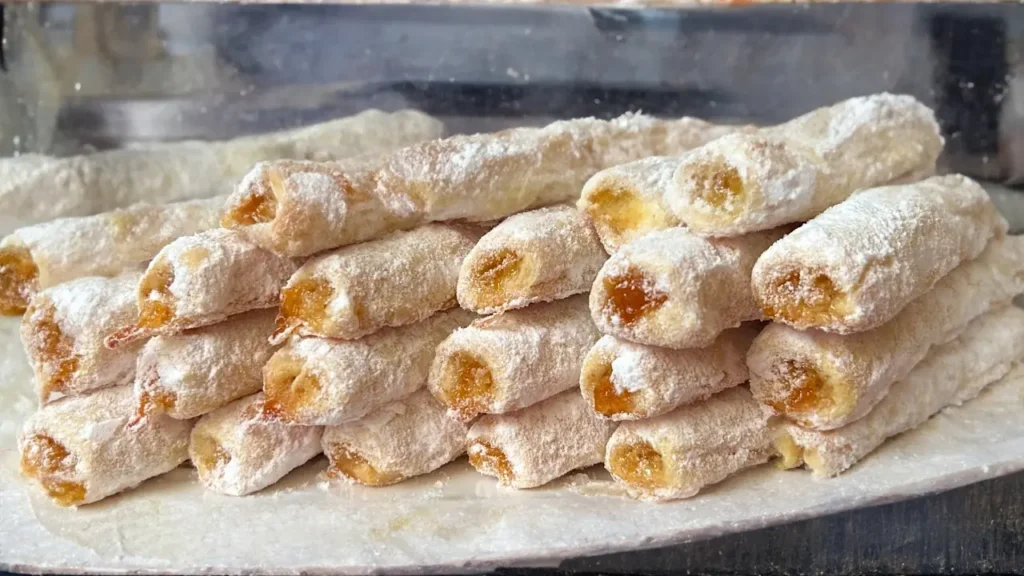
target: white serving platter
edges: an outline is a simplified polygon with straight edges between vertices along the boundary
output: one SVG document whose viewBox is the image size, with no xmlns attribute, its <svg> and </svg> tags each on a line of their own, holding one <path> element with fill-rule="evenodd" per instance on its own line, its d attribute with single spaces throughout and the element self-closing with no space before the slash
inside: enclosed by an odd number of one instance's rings
<svg viewBox="0 0 1024 576">
<path fill-rule="evenodd" d="M 29 373 L 17 335 L 18 320 L 0 320 L 0 570 L 44 572 L 275 574 L 411 573 L 476 571 L 503 566 L 552 566 L 566 558 L 674 544 L 908 498 L 1007 474 L 1024 468 L 1024 369 L 1018 369 L 963 407 L 945 411 L 918 430 L 898 437 L 840 478 L 819 482 L 803 471 L 779 471 L 768 465 L 743 473 L 705 491 L 693 499 L 665 504 L 643 504 L 625 498 L 602 470 L 596 468 L 565 478 L 541 489 L 519 492 L 501 489 L 460 460 L 431 475 L 388 488 L 366 488 L 323 482 L 318 476 L 325 464 L 320 459 L 289 475 L 282 483 L 252 497 L 232 498 L 203 492 L 192 470 L 184 467 L 121 495 L 77 510 L 58 509 L 18 477 L 15 438 L 23 420 L 36 408 Z"/>
</svg>

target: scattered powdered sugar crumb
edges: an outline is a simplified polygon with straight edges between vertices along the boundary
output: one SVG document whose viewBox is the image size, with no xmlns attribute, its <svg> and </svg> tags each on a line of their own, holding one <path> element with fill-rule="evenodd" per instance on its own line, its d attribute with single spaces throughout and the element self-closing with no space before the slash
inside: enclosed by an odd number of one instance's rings
<svg viewBox="0 0 1024 576">
<path fill-rule="evenodd" d="M 641 365 L 642 356 L 632 351 L 627 350 L 620 351 L 618 356 L 611 363 L 612 370 L 611 380 L 617 394 L 622 394 L 628 392 L 635 392 L 643 389 L 643 377 Z"/>
</svg>

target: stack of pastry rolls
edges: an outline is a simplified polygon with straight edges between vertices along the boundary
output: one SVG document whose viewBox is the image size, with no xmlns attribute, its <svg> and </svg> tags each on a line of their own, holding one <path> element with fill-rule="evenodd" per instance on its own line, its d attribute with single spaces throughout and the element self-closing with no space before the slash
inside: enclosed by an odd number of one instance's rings
<svg viewBox="0 0 1024 576">
<path fill-rule="evenodd" d="M 943 144 L 931 111 L 912 98 L 885 94 L 849 100 L 761 130 L 628 115 L 609 121 L 581 119 L 496 133 L 431 140 L 380 154 L 327 162 L 281 160 L 257 163 L 212 218 L 184 218 L 194 229 L 159 233 L 143 250 L 117 252 L 116 263 L 75 254 L 73 266 L 59 267 L 39 232 L 18 234 L 0 245 L 0 306 L 27 306 L 23 334 L 45 407 L 27 425 L 22 440 L 23 470 L 61 504 L 89 503 L 191 460 L 204 488 L 230 496 L 256 493 L 323 452 L 329 477 L 369 486 L 385 486 L 433 471 L 466 453 L 472 467 L 512 488 L 539 487 L 573 470 L 601 463 L 637 498 L 659 500 L 691 496 L 707 485 L 770 459 L 830 476 L 846 469 L 891 435 L 913 427 L 947 404 L 964 401 L 1001 376 L 1023 352 L 1024 313 L 1008 306 L 1024 280 L 1024 241 L 1006 236 L 1006 225 L 978 184 L 959 176 L 930 177 Z M 85 278 L 65 282 L 77 265 Z"/>
<path fill-rule="evenodd" d="M 284 284 L 272 342 L 281 345 L 263 368 L 262 417 L 294 427 L 323 427 L 322 448 L 329 461 L 327 476 L 370 486 L 388 485 L 432 471 L 468 452 L 472 465 L 513 487 L 533 487 L 600 460 L 612 426 L 592 416 L 575 391 L 583 355 L 599 337 L 588 312 L 585 294 L 607 256 L 589 222 L 571 205 L 586 178 L 610 165 L 655 154 L 681 153 L 731 130 L 691 119 L 665 121 L 629 114 L 609 122 L 585 119 L 483 135 L 454 137 L 407 148 L 382 157 L 341 164 L 266 163 L 256 166 L 229 201 L 223 225 L 281 256 L 300 258 L 315 252 Z"/>
<path fill-rule="evenodd" d="M 92 502 L 191 460 L 206 489 L 238 496 L 262 490 L 323 451 L 329 456 L 329 475 L 371 485 L 389 484 L 434 470 L 465 452 L 470 410 L 443 405 L 427 390 L 437 347 L 455 334 L 475 347 L 473 332 L 497 335 L 484 344 L 521 342 L 545 364 L 520 391 L 508 387 L 510 372 L 521 373 L 529 361 L 503 350 L 506 366 L 492 366 L 502 395 L 467 397 L 477 412 L 505 413 L 534 404 L 574 385 L 582 354 L 597 337 L 582 299 L 564 300 L 586 289 L 606 255 L 585 222 L 572 208 L 550 208 L 498 226 L 483 244 L 506 245 L 521 255 L 475 265 L 485 275 L 504 271 L 520 280 L 477 304 L 468 290 L 463 310 L 459 283 L 464 262 L 495 220 L 574 199 L 583 181 L 602 168 L 655 154 L 679 154 L 730 130 L 690 119 L 666 121 L 631 114 L 611 121 L 585 119 L 502 133 L 435 140 L 386 153 L 330 162 L 285 160 L 258 163 L 213 217 L 196 218 L 193 207 L 138 209 L 15 233 L 0 248 L 0 295 L 11 313 L 27 306 L 23 335 L 46 407 L 27 424 L 22 442 L 23 470 L 62 505 Z M 572 253 L 552 271 L 545 245 L 549 236 Z M 479 320 L 477 312 L 501 312 L 535 303 L 534 309 Z M 589 465 L 601 450 L 593 447 L 570 467 Z M 409 143 L 429 134 L 410 129 L 401 136 Z M 520 476 L 531 483 L 547 473 L 525 471 Z M 126 242 L 136 248 L 111 252 L 108 246 Z M 489 363 L 471 371 L 484 379 Z M 558 370 L 553 386 L 544 373 Z M 67 232 L 55 242 L 46 235 Z"/>
<path fill-rule="evenodd" d="M 846 470 L 891 436 L 913 428 L 946 406 L 969 399 L 1002 376 L 1024 355 L 1024 313 L 1009 304 L 1024 288 L 1024 238 L 1006 237 L 1007 226 L 980 185 L 960 175 L 930 177 L 943 143 L 931 111 L 909 97 L 880 95 L 848 100 L 772 128 L 727 136 L 678 157 L 647 159 L 600 172 L 587 182 L 579 206 L 593 221 L 604 245 L 614 252 L 599 274 L 589 297 L 594 320 L 604 335 L 584 361 L 580 390 L 600 417 L 623 422 L 607 444 L 605 467 L 637 499 L 662 500 L 693 496 L 703 487 L 778 456 L 784 468 L 806 465 L 818 475 L 831 476 Z M 763 330 L 740 322 L 769 320 Z"/>
<path fill-rule="evenodd" d="M 138 199 L 153 201 L 179 194 L 195 196 L 221 187 L 221 174 L 238 174 L 238 163 L 285 156 L 313 159 L 338 158 L 361 152 L 381 152 L 440 135 L 441 123 L 415 111 L 385 114 L 376 111 L 299 130 L 212 144 L 192 143 L 39 162 L 10 159 L 1 166 L 26 177 L 5 182 L 0 204 L 16 204 L 43 193 L 60 200 L 52 206 L 40 201 L 34 212 L 6 211 L 28 221 L 50 214 L 92 213 L 86 201 L 114 210 L 19 227 L 0 242 L 0 314 L 24 314 L 20 331 L 41 407 L 25 424 L 19 440 L 22 472 L 60 506 L 89 504 L 169 471 L 191 458 L 204 481 L 227 493 L 244 493 L 272 483 L 300 461 L 320 452 L 319 430 L 278 431 L 286 426 L 262 420 L 252 408 L 262 387 L 262 366 L 270 357 L 280 289 L 299 264 L 263 249 L 234 232 L 218 229 L 226 197 L 161 204 L 129 204 Z M 204 157 L 198 168 L 184 159 Z M 240 424 L 221 436 L 227 422 Z"/>
</svg>

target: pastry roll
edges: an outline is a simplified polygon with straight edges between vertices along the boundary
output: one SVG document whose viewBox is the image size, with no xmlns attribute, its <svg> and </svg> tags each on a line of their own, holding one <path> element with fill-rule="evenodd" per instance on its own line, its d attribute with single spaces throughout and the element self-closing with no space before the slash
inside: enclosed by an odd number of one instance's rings
<svg viewBox="0 0 1024 576">
<path fill-rule="evenodd" d="M 216 229 L 176 240 L 159 252 L 140 279 L 137 288 L 138 321 L 110 335 L 106 341 L 107 346 L 114 347 L 152 335 L 166 335 L 221 322 L 231 315 L 251 310 L 274 307 L 278 304 L 281 288 L 297 268 L 292 260 L 278 256 L 257 246 L 238 233 L 230 230 Z"/>
<path fill-rule="evenodd" d="M 741 470 L 766 462 L 774 455 L 771 421 L 744 386 L 726 390 L 700 403 L 687 405 L 655 418 L 622 423 L 609 440 L 605 456 L 605 465 L 616 481 L 625 485 L 630 495 L 641 500 L 656 501 L 693 497 L 703 487 L 716 483 Z"/>
<path fill-rule="evenodd" d="M 542 128 L 516 128 L 493 134 L 451 137 L 404 148 L 378 158 L 336 163 L 262 162 L 247 175 L 229 201 L 222 225 L 243 230 L 262 246 L 288 256 L 297 257 L 375 238 L 394 230 L 414 227 L 425 221 L 461 220 L 487 222 L 535 208 L 576 199 L 586 178 L 602 168 L 657 154 L 679 154 L 729 131 L 695 119 L 663 120 L 629 113 L 609 122 L 590 118 L 556 122 Z"/>
<path fill-rule="evenodd" d="M 507 414 L 483 416 L 471 426 L 466 440 L 469 463 L 482 474 L 497 477 L 501 485 L 521 489 L 540 486 L 560 477 L 573 470 L 602 463 L 606 444 L 618 424 L 597 418 L 575 390 L 567 390 L 530 407 Z"/>
<path fill-rule="evenodd" d="M 876 328 L 893 318 L 906 304 L 932 288 L 933 284 L 961 263 L 976 257 L 993 237 L 1001 237 L 1009 227 L 980 185 L 958 174 L 932 178 L 912 184 L 866 190 L 829 209 L 768 249 L 754 266 L 752 282 L 756 299 L 767 317 L 801 329 L 813 328 L 844 334 Z"/>
<path fill-rule="evenodd" d="M 40 290 L 84 276 L 114 276 L 153 257 L 160 249 L 176 238 L 216 227 L 225 197 L 161 205 L 140 204 L 127 208 L 93 216 L 60 219 L 17 229 L 0 242 L 0 313 L 14 315 L 23 313 L 33 295 Z"/>
<path fill-rule="evenodd" d="M 200 482 L 209 490 L 227 495 L 240 496 L 259 491 L 275 483 L 291 471 L 321 453 L 322 427 L 288 425 L 262 416 L 263 394 L 259 393 L 238 400 L 200 418 L 193 429 L 188 450 L 189 456 L 197 471 Z"/>
<path fill-rule="evenodd" d="M 590 319 L 585 296 L 579 295 L 564 300 L 531 306 L 478 320 L 466 328 L 456 331 L 438 346 L 430 371 L 428 386 L 436 398 L 448 408 L 451 417 L 467 422 L 482 413 L 500 414 L 523 408 L 578 385 L 583 358 L 600 336 Z"/>
<path fill-rule="evenodd" d="M 295 338 L 272 356 L 263 369 L 263 388 L 266 395 L 264 413 L 289 423 L 312 425 L 336 425 L 361 418 L 384 405 L 409 395 L 426 384 L 436 347 L 456 329 L 470 324 L 478 316 L 466 311 L 455 309 L 440 313 L 418 323 L 398 328 L 387 328 L 359 340 L 343 341 L 315 338 Z"/>
<path fill-rule="evenodd" d="M 0 233 L 6 234 L 19 227 L 60 217 L 83 216 L 109 211 L 142 201 L 160 203 L 200 198 L 227 193 L 256 162 L 281 158 L 329 160 L 385 151 L 440 136 L 443 126 L 440 121 L 415 111 L 404 111 L 388 114 L 371 110 L 357 115 L 298 129 L 219 142 L 191 141 L 114 150 L 64 158 L 52 158 L 35 155 L 0 159 Z"/>
<path fill-rule="evenodd" d="M 26 421 L 18 442 L 21 455 L 21 473 L 39 484 L 48 497 L 60 506 L 74 506 L 91 503 L 135 486 L 147 479 L 173 470 L 188 458 L 189 432 L 193 423 L 162 416 L 156 416 L 128 425 L 134 407 L 131 387 L 116 387 L 98 391 L 88 395 L 72 397 L 46 405 Z"/>
<path fill-rule="evenodd" d="M 21 324 L 21 337 L 26 354 L 33 369 L 40 402 L 45 403 L 70 395 L 76 395 L 100 388 L 130 384 L 135 373 L 136 359 L 142 343 L 124 346 L 117 350 L 107 349 L 103 344 L 105 336 L 118 327 L 136 321 L 135 288 L 139 275 L 132 273 L 113 278 L 89 277 L 79 279 L 44 290 L 34 297 Z"/>
<path fill-rule="evenodd" d="M 274 312 L 270 310 L 258 310 L 234 316 L 221 323 L 175 335 L 157 336 L 146 342 L 138 356 L 135 384 L 136 410 L 139 416 L 165 413 L 176 419 L 191 419 L 212 411 L 234 400 L 260 391 L 262 384 L 262 368 L 274 351 L 268 340 L 274 326 Z"/>
<path fill-rule="evenodd" d="M 572 206 L 554 206 L 511 216 L 482 237 L 462 264 L 458 280 L 458 301 L 463 308 L 489 314 L 527 306 L 533 303 L 557 300 L 588 291 L 607 256 L 591 224 Z"/>
<path fill-rule="evenodd" d="M 851 195 L 856 190 L 884 185 L 899 180 L 913 180 L 931 173 L 944 143 L 932 111 L 910 96 L 881 94 L 854 98 L 809 113 L 781 125 L 750 133 L 727 134 L 675 159 L 652 160 L 641 166 L 621 167 L 595 175 L 585 186 L 578 206 L 593 219 L 606 245 L 616 245 L 655 229 L 683 225 L 699 235 L 732 236 L 808 220 Z"/>
<path fill-rule="evenodd" d="M 291 334 L 346 339 L 356 339 L 385 327 L 397 327 L 423 320 L 438 311 L 456 306 L 456 288 L 460 265 L 479 237 L 477 230 L 440 224 L 432 224 L 407 232 L 398 232 L 388 237 L 344 248 L 307 262 L 291 277 L 281 293 L 281 307 L 274 341 L 282 342 Z"/>
<path fill-rule="evenodd" d="M 1010 236 L 992 242 L 978 258 L 961 265 L 936 283 L 934 288 L 909 304 L 889 322 L 875 329 L 848 335 L 839 335 L 816 331 L 800 331 L 781 324 L 771 323 L 755 340 L 748 354 L 752 393 L 759 401 L 803 426 L 817 430 L 835 429 L 861 418 L 885 395 L 892 383 L 904 378 L 913 367 L 925 357 L 931 347 L 954 339 L 972 319 L 1024 292 L 1024 236 Z"/>
<path fill-rule="evenodd" d="M 580 212 L 587 215 L 592 222 L 601 242 L 609 254 L 613 254 L 622 246 L 640 238 L 650 232 L 683 226 L 682 222 L 672 211 L 666 200 L 664 190 L 670 186 L 681 159 L 674 157 L 650 157 L 608 168 L 597 173 L 586 182 L 577 205 Z"/>
<path fill-rule="evenodd" d="M 893 385 L 886 396 L 863 418 L 838 429 L 823 432 L 806 429 L 794 424 L 785 426 L 776 437 L 776 447 L 783 456 L 782 466 L 788 468 L 805 464 L 819 477 L 834 476 L 846 470 L 869 454 L 888 438 L 919 426 L 948 405 L 958 405 L 975 397 L 985 386 L 1002 378 L 1024 355 L 1024 310 L 1008 305 L 974 319 L 957 339 L 936 348 L 902 380 Z"/>
<path fill-rule="evenodd" d="M 709 347 L 678 350 L 636 344 L 606 335 L 595 344 L 584 360 L 580 378 L 580 387 L 584 400 L 601 417 L 618 421 L 653 417 L 670 411 L 678 406 L 703 400 L 713 394 L 748 381 L 746 354 L 759 328 L 752 324 L 724 331 Z"/>
<path fill-rule="evenodd" d="M 624 246 L 610 258 L 598 274 L 590 294 L 590 308 L 595 323 L 602 332 L 638 343 L 677 349 L 709 346 L 723 330 L 737 326 L 744 321 L 759 319 L 761 315 L 750 288 L 750 273 L 759 255 L 786 233 L 787 227 L 734 238 L 702 238 L 679 227 L 655 232 Z"/>
<path fill-rule="evenodd" d="M 359 420 L 325 428 L 322 443 L 323 450 L 329 459 L 328 476 L 370 486 L 385 486 L 433 471 L 465 453 L 466 425 L 447 417 L 444 408 L 423 388 L 404 399 L 385 405 Z"/>
</svg>

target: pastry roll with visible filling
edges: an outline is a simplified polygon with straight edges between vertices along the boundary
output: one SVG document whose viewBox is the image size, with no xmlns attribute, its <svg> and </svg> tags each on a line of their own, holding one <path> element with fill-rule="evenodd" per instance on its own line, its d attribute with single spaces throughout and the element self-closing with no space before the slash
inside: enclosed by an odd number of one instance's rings
<svg viewBox="0 0 1024 576">
<path fill-rule="evenodd" d="M 765 316 L 801 329 L 813 328 L 843 334 L 873 329 L 890 320 L 911 301 L 931 289 L 934 283 L 961 263 L 977 257 L 992 238 L 1003 236 L 1009 227 L 981 186 L 964 176 L 954 175 L 932 178 L 912 184 L 868 189 L 829 209 L 769 248 L 755 264 L 752 281 L 755 296 Z"/>
<path fill-rule="evenodd" d="M 290 334 L 345 339 L 356 339 L 386 327 L 395 327 L 418 322 L 442 310 L 457 306 L 456 291 L 460 266 L 483 232 L 468 227 L 437 224 L 431 224 L 408 232 L 398 232 L 381 239 L 343 248 L 307 262 L 291 277 L 281 293 L 281 304 L 275 340 L 282 343 Z"/>
<path fill-rule="evenodd" d="M 771 420 L 745 387 L 727 389 L 703 402 L 684 406 L 655 418 L 622 423 L 608 442 L 605 457 L 605 465 L 616 481 L 625 485 L 630 495 L 640 500 L 657 501 L 693 497 L 704 487 L 716 483 L 741 470 L 766 462 L 774 455 Z"/>
<path fill-rule="evenodd" d="M 511 216 L 484 235 L 462 263 L 458 280 L 458 301 L 463 308 L 486 314 L 521 308 L 533 303 L 557 300 L 588 291 L 607 256 L 588 220 L 572 206 L 554 206 Z"/>
<path fill-rule="evenodd" d="M 115 276 L 150 259 L 164 246 L 177 238 L 216 227 L 226 197 L 160 205 L 140 204 L 111 212 L 86 217 L 66 218 L 20 228 L 0 241 L 0 313 L 12 316 L 23 313 L 33 295 L 40 290 L 81 277 L 92 276 Z"/>
<path fill-rule="evenodd" d="M 358 340 L 342 341 L 317 338 L 295 338 L 273 355 L 263 368 L 263 389 L 266 395 L 264 414 L 289 423 L 312 425 L 336 425 L 358 419 L 391 402 L 409 395 L 426 384 L 436 347 L 456 329 L 466 326 L 479 317 L 467 311 L 455 309 L 439 313 L 415 324 L 397 328 L 388 328 Z"/>
<path fill-rule="evenodd" d="M 880 94 L 854 98 L 812 112 L 775 127 L 752 132 L 726 135 L 678 157 L 646 161 L 644 165 L 619 167 L 597 174 L 587 182 L 578 206 L 594 220 L 599 234 L 609 248 L 660 228 L 683 225 L 699 235 L 734 236 L 810 219 L 860 189 L 917 179 L 932 173 L 944 142 L 932 111 L 910 96 Z"/>
<path fill-rule="evenodd" d="M 444 128 L 441 122 L 422 113 L 408 110 L 392 113 L 370 110 L 356 115 L 297 129 L 215 142 L 190 141 L 150 145 L 61 158 L 32 155 L 0 159 L 0 233 L 6 234 L 19 227 L 60 217 L 83 216 L 106 212 L 142 201 L 163 203 L 227 194 L 254 164 L 261 161 L 287 158 L 324 161 L 386 151 L 440 136 Z"/>
<path fill-rule="evenodd" d="M 359 420 L 325 428 L 322 443 L 323 450 L 329 459 L 328 476 L 367 486 L 386 486 L 435 470 L 457 458 L 465 452 L 466 425 L 447 417 L 445 410 L 424 388 L 405 398 L 383 406 Z"/>
<path fill-rule="evenodd" d="M 153 259 L 139 281 L 137 288 L 138 321 L 110 335 L 105 343 L 112 348 L 150 336 L 172 334 L 221 322 L 230 316 L 251 310 L 270 308 L 278 305 L 281 288 L 297 268 L 294 262 L 259 247 L 235 231 L 216 229 L 178 239 L 167 246 Z"/>
<path fill-rule="evenodd" d="M 487 223 L 523 211 L 576 199 L 585 180 L 602 168 L 654 155 L 679 154 L 731 130 L 693 119 L 661 120 L 634 113 L 608 121 L 589 118 L 556 122 L 541 128 L 516 128 L 492 134 L 460 135 L 411 146 L 377 158 L 337 163 L 264 162 L 253 168 L 232 196 L 221 224 L 242 230 L 262 246 L 288 256 L 296 257 L 376 238 L 394 230 L 411 228 L 427 221 L 462 220 Z"/>
<path fill-rule="evenodd" d="M 135 289 L 139 273 L 130 273 L 113 278 L 91 277 L 82 278 L 44 290 L 34 297 L 26 312 L 20 328 L 22 342 L 29 361 L 34 370 L 36 385 L 41 403 L 102 388 L 129 384 L 134 377 L 137 356 L 142 343 L 129 344 L 116 350 L 107 349 L 103 344 L 105 336 L 118 327 L 135 322 L 138 316 L 135 301 Z"/>
<path fill-rule="evenodd" d="M 786 227 L 733 238 L 703 238 L 680 228 L 657 231 L 624 246 L 610 257 L 597 276 L 590 294 L 590 308 L 595 323 L 603 333 L 638 343 L 677 349 L 709 346 L 723 330 L 739 326 L 740 322 L 762 318 L 750 288 L 750 275 L 757 257 L 790 229 Z"/>
<path fill-rule="evenodd" d="M 291 471 L 321 453 L 322 427 L 290 425 L 262 416 L 263 394 L 259 393 L 238 400 L 200 418 L 193 429 L 188 450 L 189 456 L 198 473 L 199 481 L 209 490 L 227 495 L 240 496 L 259 491 L 275 483 Z"/>
<path fill-rule="evenodd" d="M 22 474 L 36 482 L 55 503 L 62 506 L 74 506 L 91 503 L 135 486 L 147 479 L 173 470 L 188 458 L 189 433 L 193 423 L 157 415 L 129 425 L 133 409 L 133 395 L 130 387 L 117 387 L 97 391 L 91 394 L 67 398 L 47 405 L 27 420 L 18 441 Z"/>
<path fill-rule="evenodd" d="M 862 418 L 883 397 L 893 383 L 905 377 L 913 367 L 925 357 L 931 347 L 952 340 L 975 318 L 993 308 L 1007 303 L 1024 290 L 1024 236 L 1009 236 L 993 241 L 977 259 L 964 263 L 936 283 L 933 289 L 910 303 L 892 320 L 873 330 L 846 335 L 838 335 L 814 330 L 800 331 L 782 324 L 772 323 L 759 334 L 747 355 L 752 392 L 759 401 L 802 426 L 817 430 L 835 429 Z"/>
<path fill-rule="evenodd" d="M 523 408 L 578 385 L 580 371 L 584 357 L 600 336 L 590 317 L 585 296 L 579 295 L 564 300 L 536 305 L 477 320 L 468 327 L 455 331 L 438 346 L 430 371 L 428 386 L 436 398 L 448 408 L 451 417 L 467 422 L 482 413 L 500 414 Z"/>
<path fill-rule="evenodd" d="M 584 359 L 580 380 L 580 387 L 584 400 L 599 416 L 616 421 L 641 419 L 656 416 L 670 411 L 681 405 L 697 402 L 723 390 L 746 382 L 749 374 L 746 363 L 746 353 L 760 327 L 752 324 L 724 331 L 711 345 L 701 348 L 678 350 L 636 344 L 606 335 L 599 340 Z"/>
<path fill-rule="evenodd" d="M 597 417 L 586 404 L 576 390 L 567 390 L 542 402 L 511 413 L 483 416 L 471 426 L 466 441 L 470 464 L 479 472 L 498 478 L 501 485 L 519 489 L 541 486 L 574 470 L 602 463 L 605 451 L 605 447 L 617 424 Z"/>
<path fill-rule="evenodd" d="M 274 348 L 268 341 L 274 325 L 274 312 L 270 310 L 258 310 L 234 316 L 224 322 L 175 335 L 157 336 L 146 342 L 138 356 L 135 381 L 136 411 L 139 417 L 163 413 L 177 419 L 189 419 L 203 415 L 239 398 L 259 392 L 262 386 L 262 367 L 272 355 Z"/>
<path fill-rule="evenodd" d="M 893 385 L 886 396 L 863 418 L 838 429 L 827 431 L 809 430 L 794 424 L 784 425 L 775 438 L 776 447 L 783 457 L 781 467 L 790 468 L 804 464 L 820 477 L 835 476 L 848 469 L 872 452 L 888 438 L 919 426 L 947 406 L 958 405 L 975 397 L 988 385 L 1004 377 L 1024 355 L 1024 311 L 1011 305 L 987 313 L 973 320 L 958 338 L 934 349 L 904 378 Z"/>
</svg>

